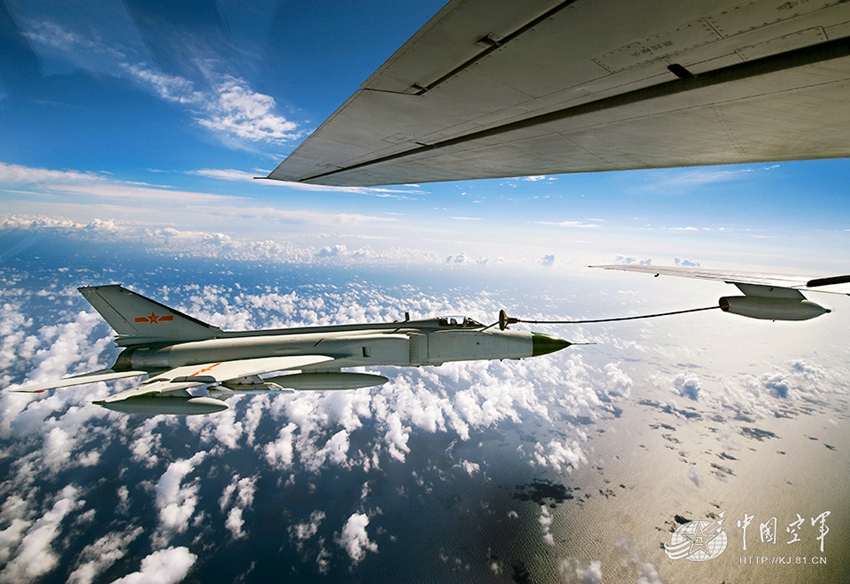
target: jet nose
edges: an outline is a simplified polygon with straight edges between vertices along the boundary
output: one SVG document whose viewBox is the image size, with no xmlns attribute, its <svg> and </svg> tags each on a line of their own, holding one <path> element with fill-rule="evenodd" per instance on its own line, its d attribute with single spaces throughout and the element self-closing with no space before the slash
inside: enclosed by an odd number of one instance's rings
<svg viewBox="0 0 850 584">
<path fill-rule="evenodd" d="M 566 340 L 541 333 L 532 332 L 533 349 L 532 356 L 539 356 L 555 352 L 565 348 L 572 344 Z"/>
</svg>

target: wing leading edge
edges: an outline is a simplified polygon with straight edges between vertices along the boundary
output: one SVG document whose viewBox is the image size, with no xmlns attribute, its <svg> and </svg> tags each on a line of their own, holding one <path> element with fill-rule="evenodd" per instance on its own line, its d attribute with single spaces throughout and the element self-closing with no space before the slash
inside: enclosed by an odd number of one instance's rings
<svg viewBox="0 0 850 584">
<path fill-rule="evenodd" d="M 850 156 L 850 102 L 850 4 L 835 0 L 791 5 L 779 0 L 734 1 L 671 0 L 637 3 L 626 0 L 573 1 L 452 0 L 389 59 L 335 113 L 266 178 L 319 184 L 358 186 L 544 174 L 822 158 Z"/>
</svg>

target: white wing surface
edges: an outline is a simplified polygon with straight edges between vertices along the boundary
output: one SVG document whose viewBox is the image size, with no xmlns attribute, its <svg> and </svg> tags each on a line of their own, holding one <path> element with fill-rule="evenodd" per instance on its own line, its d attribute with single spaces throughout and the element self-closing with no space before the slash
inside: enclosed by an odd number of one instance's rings
<svg viewBox="0 0 850 584">
<path fill-rule="evenodd" d="M 209 363 L 178 367 L 155 375 L 139 386 L 109 397 L 103 402 L 110 403 L 138 396 L 174 392 L 192 387 L 220 383 L 271 372 L 298 369 L 315 364 L 332 361 L 332 357 L 321 355 L 299 355 L 238 360 L 223 362 Z"/>
<path fill-rule="evenodd" d="M 196 386 L 219 383 L 270 372 L 296 369 L 333 360 L 332 357 L 321 355 L 299 355 L 239 360 L 183 366 L 160 373 L 147 380 L 137 387 L 110 397 L 109 401 L 133 396 L 169 392 Z M 111 369 L 103 370 L 49 382 L 28 385 L 8 390 L 17 393 L 39 393 L 49 390 L 99 382 L 147 375 L 148 371 L 115 371 Z"/>
<path fill-rule="evenodd" d="M 842 157 L 850 156 L 850 4 L 839 0 L 800 1 L 774 0 L 655 0 L 637 3 L 632 0 L 452 0 L 408 41 L 267 178 L 330 185 L 372 185 L 577 172 Z"/>
<path fill-rule="evenodd" d="M 619 264 L 589 266 L 595 268 L 651 274 L 656 276 L 661 275 L 720 281 L 738 286 L 747 295 L 746 290 L 740 287 L 749 285 L 756 286 L 850 295 L 850 275 L 826 277 L 811 277 L 792 275 L 783 275 L 715 270 L 699 268 L 664 266 Z"/>
<path fill-rule="evenodd" d="M 118 372 L 111 369 L 103 370 L 54 381 L 29 385 L 8 390 L 17 393 L 40 393 L 48 390 L 112 380 L 147 375 L 147 371 L 122 371 Z"/>
</svg>

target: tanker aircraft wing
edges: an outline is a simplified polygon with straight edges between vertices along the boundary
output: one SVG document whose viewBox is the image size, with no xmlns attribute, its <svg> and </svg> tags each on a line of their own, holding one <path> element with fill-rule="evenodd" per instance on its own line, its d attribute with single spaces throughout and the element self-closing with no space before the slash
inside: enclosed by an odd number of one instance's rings
<svg viewBox="0 0 850 584">
<path fill-rule="evenodd" d="M 266 178 L 329 185 L 375 185 L 561 173 L 846 157 L 850 154 L 850 3 L 842 1 L 734 0 L 594 0 L 452 0 L 390 58 L 304 142 Z"/>
<path fill-rule="evenodd" d="M 769 320 L 807 320 L 832 311 L 806 299 L 802 291 L 846 295 L 850 296 L 850 275 L 811 278 L 802 276 L 762 274 L 745 272 L 733 272 L 700 268 L 696 267 L 639 265 L 629 264 L 614 264 L 589 266 L 594 268 L 645 273 L 656 276 L 665 275 L 719 281 L 735 285 L 745 296 L 721 297 L 718 304 L 723 311 L 750 317 Z"/>
</svg>

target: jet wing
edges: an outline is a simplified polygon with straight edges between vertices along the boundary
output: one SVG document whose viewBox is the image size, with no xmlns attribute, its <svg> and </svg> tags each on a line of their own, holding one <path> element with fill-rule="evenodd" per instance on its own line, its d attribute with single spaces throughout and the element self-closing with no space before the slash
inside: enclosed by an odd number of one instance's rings
<svg viewBox="0 0 850 584">
<path fill-rule="evenodd" d="M 109 403 L 139 396 L 175 392 L 197 386 L 215 384 L 275 371 L 298 369 L 315 364 L 332 361 L 333 357 L 321 355 L 298 355 L 237 360 L 224 362 L 210 363 L 178 367 L 158 374 L 147 380 L 139 386 L 109 397 L 103 403 Z"/>
<path fill-rule="evenodd" d="M 296 369 L 310 365 L 334 360 L 332 357 L 321 355 L 300 355 L 250 359 L 178 367 L 158 374 L 143 382 L 140 386 L 113 396 L 109 400 L 122 396 L 128 397 L 138 395 L 169 392 L 196 386 L 222 382 L 269 372 Z M 148 375 L 148 371 L 117 371 L 110 369 L 98 371 L 55 381 L 29 385 L 8 390 L 17 393 L 39 393 L 49 390 L 110 380 Z"/>
<path fill-rule="evenodd" d="M 802 276 L 761 274 L 745 272 L 732 272 L 699 268 L 643 265 L 616 264 L 589 266 L 595 268 L 645 273 L 655 275 L 665 275 L 717 281 L 734 284 L 746 294 L 748 294 L 746 287 L 751 286 L 766 288 L 788 289 L 850 295 L 850 275 L 814 278 Z"/>
<path fill-rule="evenodd" d="M 359 89 L 266 178 L 317 184 L 359 186 L 562 173 L 845 157 L 850 153 L 850 4 L 839 0 L 810 2 L 779 0 L 654 0 L 646 3 L 629 0 L 523 0 L 452 0 L 374 73 Z"/>
<path fill-rule="evenodd" d="M 43 383 L 29 385 L 8 390 L 17 393 L 40 393 L 51 389 L 55 389 L 118 379 L 147 375 L 148 371 L 115 371 L 111 369 L 106 369 L 94 372 L 54 381 Z"/>
</svg>

